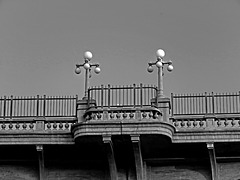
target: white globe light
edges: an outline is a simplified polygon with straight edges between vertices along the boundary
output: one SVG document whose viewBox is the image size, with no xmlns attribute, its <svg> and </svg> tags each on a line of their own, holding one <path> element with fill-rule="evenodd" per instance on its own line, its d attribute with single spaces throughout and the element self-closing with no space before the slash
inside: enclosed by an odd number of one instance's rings
<svg viewBox="0 0 240 180">
<path fill-rule="evenodd" d="M 98 74 L 100 73 L 101 69 L 98 67 L 97 66 L 94 70 L 95 73 Z"/>
<path fill-rule="evenodd" d="M 157 57 L 158 57 L 162 58 L 163 56 L 164 58 L 165 54 L 164 50 L 160 49 L 159 50 L 158 49 L 156 53 Z"/>
<path fill-rule="evenodd" d="M 81 70 L 78 66 L 75 70 L 76 75 L 77 74 L 80 74 L 81 72 Z"/>
<path fill-rule="evenodd" d="M 163 66 L 162 62 L 160 61 L 159 60 L 156 64 L 157 67 L 159 68 Z"/>
<path fill-rule="evenodd" d="M 85 69 L 89 69 L 90 68 L 90 64 L 89 63 L 85 63 L 84 66 Z"/>
<path fill-rule="evenodd" d="M 152 66 L 149 66 L 147 69 L 148 72 L 151 73 L 152 73 L 154 69 L 153 68 Z"/>
<path fill-rule="evenodd" d="M 173 66 L 171 65 L 170 64 L 167 68 L 167 69 L 170 73 L 173 69 Z"/>
<path fill-rule="evenodd" d="M 93 56 L 91 52 L 90 51 L 86 51 L 84 54 L 84 59 L 91 60 Z"/>
</svg>

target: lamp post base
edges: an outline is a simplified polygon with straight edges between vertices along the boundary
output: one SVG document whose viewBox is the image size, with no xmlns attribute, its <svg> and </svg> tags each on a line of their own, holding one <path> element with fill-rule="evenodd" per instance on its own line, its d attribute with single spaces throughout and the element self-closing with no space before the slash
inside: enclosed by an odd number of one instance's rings
<svg viewBox="0 0 240 180">
<path fill-rule="evenodd" d="M 170 98 L 166 97 L 162 95 L 163 96 L 158 96 L 152 99 L 151 98 L 151 102 L 152 106 L 154 106 L 160 110 L 162 112 L 163 116 L 162 120 L 165 122 L 169 122 L 170 112 L 171 107 L 170 102 Z"/>
</svg>

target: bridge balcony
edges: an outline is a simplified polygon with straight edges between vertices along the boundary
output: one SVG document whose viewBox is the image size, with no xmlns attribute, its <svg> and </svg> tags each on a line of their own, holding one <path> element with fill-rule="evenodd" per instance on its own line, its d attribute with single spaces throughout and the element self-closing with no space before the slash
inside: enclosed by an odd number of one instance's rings
<svg viewBox="0 0 240 180">
<path fill-rule="evenodd" d="M 178 95 L 171 94 L 170 98 L 156 98 L 157 88 L 153 86 L 143 86 L 141 83 L 138 87 L 134 84 L 133 86 L 107 86 L 93 87 L 88 89 L 88 99 L 85 103 L 87 108 L 83 111 L 82 119 L 72 126 L 72 131 L 75 138 L 87 135 L 98 135 L 141 134 L 159 134 L 166 135 L 176 142 L 221 141 L 228 141 L 230 137 L 234 141 L 239 140 L 240 136 L 239 130 L 240 124 L 240 93 L 215 94 L 213 93 Z"/>
</svg>

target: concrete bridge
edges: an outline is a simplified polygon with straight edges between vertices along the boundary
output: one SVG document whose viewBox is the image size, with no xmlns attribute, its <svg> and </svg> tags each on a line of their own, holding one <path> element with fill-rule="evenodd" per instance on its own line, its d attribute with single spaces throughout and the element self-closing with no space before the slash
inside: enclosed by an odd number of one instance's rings
<svg viewBox="0 0 240 180">
<path fill-rule="evenodd" d="M 0 179 L 112 179 L 153 180 L 157 179 L 168 180 L 192 179 L 201 180 L 239 180 L 240 176 L 240 93 L 225 93 L 220 94 L 210 93 L 181 95 L 173 94 L 169 97 L 157 97 L 157 88 L 154 86 L 134 85 L 128 86 L 102 86 L 89 88 L 86 97 L 82 99 L 76 97 L 49 97 L 45 96 L 27 97 L 1 97 L 0 102 L 0 163 Z"/>
</svg>

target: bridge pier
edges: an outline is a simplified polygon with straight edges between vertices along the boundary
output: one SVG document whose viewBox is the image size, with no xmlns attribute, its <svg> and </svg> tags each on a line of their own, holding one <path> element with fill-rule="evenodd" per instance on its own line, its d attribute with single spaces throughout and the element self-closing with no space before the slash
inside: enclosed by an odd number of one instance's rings
<svg viewBox="0 0 240 180">
<path fill-rule="evenodd" d="M 112 143 L 111 136 L 103 136 L 103 140 L 106 154 L 107 154 L 107 156 L 109 167 L 110 174 L 111 180 L 118 180 L 118 176 L 116 164 L 114 153 L 113 145 Z"/>
<path fill-rule="evenodd" d="M 218 169 L 216 160 L 215 151 L 214 144 L 212 141 L 211 143 L 207 143 L 207 146 L 209 154 L 211 169 L 211 174 L 212 180 L 218 180 Z"/>
<path fill-rule="evenodd" d="M 39 178 L 40 180 L 44 180 L 45 178 L 45 171 L 44 162 L 44 158 L 43 145 L 36 145 L 36 149 L 38 153 L 39 170 Z"/>
<path fill-rule="evenodd" d="M 131 139 L 133 148 L 134 157 L 135 161 L 135 165 L 136 171 L 137 180 L 144 180 L 144 170 L 142 156 L 140 142 L 140 135 L 131 135 Z"/>
</svg>

